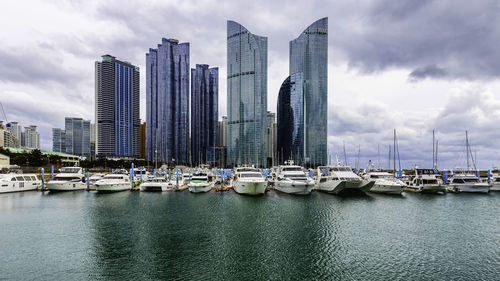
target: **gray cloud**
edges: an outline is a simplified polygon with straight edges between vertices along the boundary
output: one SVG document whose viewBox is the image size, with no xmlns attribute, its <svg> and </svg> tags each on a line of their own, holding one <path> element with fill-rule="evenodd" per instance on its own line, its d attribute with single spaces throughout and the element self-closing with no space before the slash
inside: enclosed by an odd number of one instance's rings
<svg viewBox="0 0 500 281">
<path fill-rule="evenodd" d="M 438 67 L 435 65 L 429 65 L 424 67 L 413 70 L 409 75 L 410 80 L 411 82 L 415 82 L 428 78 L 442 78 L 447 77 L 448 73 L 445 69 Z"/>
</svg>

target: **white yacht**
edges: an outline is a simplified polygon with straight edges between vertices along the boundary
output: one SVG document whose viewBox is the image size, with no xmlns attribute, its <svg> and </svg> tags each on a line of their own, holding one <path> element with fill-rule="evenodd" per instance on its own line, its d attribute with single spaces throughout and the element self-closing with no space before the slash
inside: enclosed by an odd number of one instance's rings
<svg viewBox="0 0 500 281">
<path fill-rule="evenodd" d="M 449 182 L 448 186 L 451 191 L 461 193 L 461 192 L 468 193 L 489 193 L 491 185 L 485 182 L 481 182 L 479 177 L 473 173 L 460 172 L 452 175 Z"/>
<path fill-rule="evenodd" d="M 89 180 L 89 184 L 92 185 L 96 184 L 94 183 L 103 178 L 105 174 L 101 173 L 97 173 L 90 176 Z"/>
<path fill-rule="evenodd" d="M 113 192 L 129 190 L 131 189 L 132 185 L 130 180 L 129 175 L 123 174 L 109 174 L 104 176 L 101 180 L 97 181 L 95 184 L 96 191 L 101 192 Z"/>
<path fill-rule="evenodd" d="M 168 180 L 164 178 L 158 178 L 150 180 L 149 180 L 140 184 L 140 189 L 141 191 L 154 192 L 159 191 L 157 192 L 168 191 L 173 190 L 171 185 L 170 185 Z"/>
<path fill-rule="evenodd" d="M 231 181 L 231 185 L 237 193 L 241 194 L 250 195 L 260 195 L 265 194 L 267 186 L 267 182 L 264 176 L 260 173 L 258 169 L 249 167 L 241 167 L 235 169 L 234 175 Z"/>
<path fill-rule="evenodd" d="M 85 175 L 81 167 L 65 167 L 60 169 L 58 174 L 51 180 L 46 183 L 45 185 L 48 190 L 52 192 L 59 191 L 68 191 L 83 190 L 87 188 L 87 184 Z"/>
<path fill-rule="evenodd" d="M 402 194 L 404 186 L 404 182 L 396 178 L 391 174 L 387 172 L 370 172 L 362 176 L 365 180 L 374 180 L 375 182 L 373 186 L 369 191 L 374 193 L 393 194 Z"/>
<path fill-rule="evenodd" d="M 14 192 L 34 190 L 38 189 L 42 184 L 41 180 L 39 180 L 35 174 L 22 174 L 11 173 L 7 174 L 0 174 L 0 193 Z"/>
<path fill-rule="evenodd" d="M 201 172 L 197 174 L 192 176 L 190 181 L 188 184 L 188 188 L 190 192 L 195 193 L 199 193 L 206 192 L 210 191 L 213 187 L 214 186 L 214 182 L 212 180 L 211 176 L 204 172 Z"/>
<path fill-rule="evenodd" d="M 301 166 L 293 165 L 293 161 L 290 160 L 285 162 L 285 165 L 279 166 L 274 184 L 275 189 L 282 192 L 291 194 L 302 195 L 306 195 L 310 194 L 314 186 L 314 180 L 307 177 Z"/>
<path fill-rule="evenodd" d="M 445 185 L 443 184 L 441 179 L 439 178 L 439 174 L 433 169 L 429 169 L 415 168 L 413 173 L 407 180 L 405 184 L 405 190 L 410 192 L 431 193 L 444 193 L 445 189 Z"/>
<path fill-rule="evenodd" d="M 180 175 L 179 173 L 178 177 L 177 175 L 173 175 L 171 176 L 169 182 L 168 180 L 168 184 L 170 188 L 175 190 L 179 189 L 185 185 L 184 178 L 181 173 Z"/>
<path fill-rule="evenodd" d="M 368 192 L 372 188 L 375 183 L 375 180 L 366 180 L 355 174 L 349 166 L 344 166 L 339 165 L 335 166 L 319 166 L 317 169 L 317 177 L 316 184 L 317 182 L 316 190 L 339 195 L 340 194 L 362 194 Z"/>
<path fill-rule="evenodd" d="M 491 174 L 489 182 L 491 184 L 490 191 L 500 191 L 500 172 L 499 174 L 496 170 L 496 168 L 492 174 Z"/>
</svg>

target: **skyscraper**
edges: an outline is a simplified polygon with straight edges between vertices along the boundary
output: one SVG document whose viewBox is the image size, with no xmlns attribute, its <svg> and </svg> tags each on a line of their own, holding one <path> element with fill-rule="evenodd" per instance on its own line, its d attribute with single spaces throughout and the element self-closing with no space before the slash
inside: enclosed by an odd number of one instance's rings
<svg viewBox="0 0 500 281">
<path fill-rule="evenodd" d="M 79 118 L 65 117 L 65 144 L 66 148 L 65 152 L 69 154 L 87 157 L 87 159 L 91 159 L 90 134 L 90 121 Z"/>
<path fill-rule="evenodd" d="M 305 125 L 303 81 L 303 77 L 302 72 L 297 72 L 288 77 L 282 84 L 279 93 L 277 107 L 277 148 L 278 162 L 282 164 L 291 158 L 297 164 L 302 165 L 305 159 L 304 152 L 305 139 L 304 138 Z"/>
<path fill-rule="evenodd" d="M 59 128 L 53 128 L 52 131 L 52 141 L 53 139 L 52 151 L 57 152 L 61 152 L 66 153 L 65 134 L 65 130 L 63 130 Z"/>
<path fill-rule="evenodd" d="M 163 39 L 156 49 L 150 49 L 146 56 L 146 149 L 147 159 L 152 160 L 157 159 L 162 162 L 171 162 L 175 164 L 185 164 L 189 162 L 188 152 L 189 142 L 189 73 L 190 69 L 189 60 L 189 43 L 180 43 L 175 39 Z"/>
<path fill-rule="evenodd" d="M 139 101 L 140 97 L 139 86 L 139 68 L 127 62 L 123 62 L 110 55 L 104 55 L 101 62 L 95 61 L 95 87 L 97 140 L 96 141 L 96 154 L 101 156 L 116 157 L 139 157 L 139 128 L 140 124 L 139 115 Z"/>
<path fill-rule="evenodd" d="M 327 71 L 328 57 L 328 18 L 322 18 L 311 25 L 303 31 L 299 37 L 290 42 L 290 69 L 289 67 L 290 81 L 292 82 L 294 74 L 300 73 L 302 82 L 303 98 L 303 120 L 304 124 L 303 135 L 303 152 L 293 149 L 290 153 L 294 155 L 299 159 L 303 158 L 305 163 L 309 165 L 323 165 L 327 164 L 327 112 L 328 96 L 327 85 L 328 75 Z M 294 131 L 297 120 L 294 119 Z M 291 93 L 291 99 L 296 95 Z M 294 111 L 294 118 L 298 117 Z"/>
<path fill-rule="evenodd" d="M 22 134 L 24 140 L 23 145 L 25 148 L 32 149 L 40 149 L 40 134 L 36 131 L 37 127 L 38 126 L 32 125 L 28 126 L 30 127 L 25 127 L 25 129 L 23 133 Z"/>
<path fill-rule="evenodd" d="M 231 166 L 242 164 L 251 164 L 259 166 L 265 166 L 267 157 L 267 139 L 266 135 L 267 127 L 266 119 L 267 115 L 267 37 L 258 36 L 251 33 L 243 26 L 233 21 L 227 21 L 227 103 L 228 117 L 227 140 L 227 164 Z"/>
<path fill-rule="evenodd" d="M 191 158 L 192 164 L 197 165 L 205 163 L 209 163 L 213 164 L 215 160 L 215 150 L 217 143 L 218 101 L 218 68 L 209 68 L 209 66 L 204 64 L 197 64 L 195 69 L 191 69 Z"/>
</svg>

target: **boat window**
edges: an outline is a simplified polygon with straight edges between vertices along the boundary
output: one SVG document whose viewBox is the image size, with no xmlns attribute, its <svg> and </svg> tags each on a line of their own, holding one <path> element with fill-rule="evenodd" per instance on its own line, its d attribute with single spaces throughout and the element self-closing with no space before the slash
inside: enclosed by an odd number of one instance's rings
<svg viewBox="0 0 500 281">
<path fill-rule="evenodd" d="M 37 181 L 37 177 L 35 176 L 31 176 L 31 177 L 33 181 Z"/>
<path fill-rule="evenodd" d="M 32 180 L 30 176 L 24 176 L 24 180 L 27 181 L 31 181 Z"/>
<path fill-rule="evenodd" d="M 281 171 L 288 171 L 286 172 L 291 171 L 301 171 L 303 170 L 299 167 L 285 167 L 281 169 L 283 170 Z"/>
<path fill-rule="evenodd" d="M 423 182 L 423 184 L 436 184 L 438 183 L 437 180 L 433 179 L 424 179 Z"/>
<path fill-rule="evenodd" d="M 454 178 L 453 183 L 464 183 L 464 180 L 462 179 L 455 179 Z"/>
<path fill-rule="evenodd" d="M 306 178 L 306 176 L 304 175 L 285 175 L 286 178 L 295 179 L 301 179 L 305 180 Z"/>
<path fill-rule="evenodd" d="M 80 180 L 80 178 L 78 177 L 67 177 L 61 176 L 57 176 L 53 179 L 56 181 L 67 181 Z"/>
<path fill-rule="evenodd" d="M 22 176 L 18 176 L 16 177 L 17 181 L 24 181 L 24 178 Z"/>
<path fill-rule="evenodd" d="M 61 168 L 60 171 L 62 173 L 78 173 L 80 172 L 80 168 L 76 167 L 64 167 L 66 168 Z"/>
<path fill-rule="evenodd" d="M 474 178 L 468 178 L 463 180 L 465 181 L 463 182 L 468 183 L 473 183 L 478 182 L 478 179 Z"/>
<path fill-rule="evenodd" d="M 260 178 L 263 176 L 259 173 L 244 173 L 239 175 L 241 176 L 239 177 L 244 178 Z"/>
<path fill-rule="evenodd" d="M 13 177 L 12 176 L 11 181 L 17 181 L 16 178 L 17 177 Z"/>
</svg>

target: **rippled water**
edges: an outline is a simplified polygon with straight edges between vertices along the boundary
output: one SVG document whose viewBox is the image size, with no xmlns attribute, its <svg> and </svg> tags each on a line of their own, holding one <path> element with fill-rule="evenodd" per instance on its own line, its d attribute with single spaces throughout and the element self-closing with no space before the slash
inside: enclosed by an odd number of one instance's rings
<svg viewBox="0 0 500 281">
<path fill-rule="evenodd" d="M 35 192 L 0 194 L 0 279 L 37 280 L 72 280 L 99 279 L 138 280 L 174 278 L 184 280 L 250 280 L 273 279 L 298 280 L 310 279 L 347 280 L 500 280 L 500 193 L 485 195 L 464 194 L 430 195 L 410 194 L 400 197 L 377 195 L 354 197 L 339 197 L 317 192 L 305 197 L 292 196 L 271 191 L 262 197 L 246 197 L 230 192 L 222 193 L 192 194 L 188 192 L 154 193 L 126 192 L 107 194 L 80 191 L 54 194 Z"/>
</svg>

